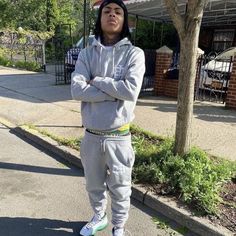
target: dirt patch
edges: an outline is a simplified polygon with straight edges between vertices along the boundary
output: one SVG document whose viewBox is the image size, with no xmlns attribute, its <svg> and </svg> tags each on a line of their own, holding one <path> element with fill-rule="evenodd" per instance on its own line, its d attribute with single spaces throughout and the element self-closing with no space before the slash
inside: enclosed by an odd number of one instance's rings
<svg viewBox="0 0 236 236">
<path fill-rule="evenodd" d="M 215 225 L 220 225 L 232 231 L 233 235 L 236 236 L 236 178 L 235 180 L 228 182 L 224 184 L 220 195 L 223 201 L 222 202 L 219 206 L 219 211 L 217 216 L 214 216 L 210 215 L 206 217 Z M 170 193 L 172 192 L 169 186 L 168 185 L 160 184 L 155 184 L 157 185 L 148 186 L 144 186 L 149 190 L 154 192 L 155 194 L 160 195 L 170 196 L 172 197 L 174 196 Z M 194 212 L 196 209 L 193 204 L 189 207 L 190 212 Z M 179 198 L 176 193 L 174 197 L 175 198 L 177 202 Z"/>
<path fill-rule="evenodd" d="M 223 189 L 222 193 L 221 191 L 221 196 L 223 200 L 219 207 L 219 214 L 216 216 L 209 216 L 209 218 L 212 222 L 223 226 L 229 229 L 230 230 L 236 235 L 236 181 L 234 181 L 224 184 Z"/>
</svg>

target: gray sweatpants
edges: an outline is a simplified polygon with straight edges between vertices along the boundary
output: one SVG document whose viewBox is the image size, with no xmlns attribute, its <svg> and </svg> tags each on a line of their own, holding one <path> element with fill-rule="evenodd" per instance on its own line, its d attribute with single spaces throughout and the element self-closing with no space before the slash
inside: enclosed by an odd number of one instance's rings
<svg viewBox="0 0 236 236">
<path fill-rule="evenodd" d="M 95 213 L 102 216 L 106 210 L 107 199 L 106 195 L 106 191 L 108 187 L 111 198 L 112 220 L 112 225 L 119 227 L 123 227 L 128 218 L 128 213 L 130 206 L 131 184 L 131 173 L 135 157 L 133 149 L 131 145 L 131 135 L 114 137 L 110 137 L 94 135 L 86 131 L 80 149 L 81 158 L 84 169 L 86 181 L 86 188 L 88 192 L 91 205 Z"/>
</svg>

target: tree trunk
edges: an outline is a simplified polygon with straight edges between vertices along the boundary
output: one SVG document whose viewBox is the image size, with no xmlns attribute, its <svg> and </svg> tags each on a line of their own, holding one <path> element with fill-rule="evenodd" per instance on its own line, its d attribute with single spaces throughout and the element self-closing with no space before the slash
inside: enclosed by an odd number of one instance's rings
<svg viewBox="0 0 236 236">
<path fill-rule="evenodd" d="M 187 34 L 183 39 L 180 39 L 180 45 L 181 51 L 180 49 L 179 79 L 178 92 L 177 115 L 176 122 L 175 139 L 175 143 L 174 152 L 181 155 L 189 151 L 191 144 L 191 133 L 193 110 L 194 88 L 195 79 L 196 75 L 197 51 L 199 26 L 196 26 L 192 31 Z"/>
<path fill-rule="evenodd" d="M 206 6 L 207 0 L 188 0 L 186 7 L 186 11 L 184 15 L 181 15 L 178 7 L 177 0 L 165 0 L 166 5 L 176 29 L 179 35 L 181 48 L 180 52 L 179 77 L 178 93 L 177 114 L 176 122 L 175 139 L 175 145 L 174 150 L 175 154 L 183 155 L 189 151 L 191 146 L 191 133 L 193 110 L 194 88 L 195 79 L 196 75 L 197 51 L 198 47 L 198 41 L 201 22 L 204 7 Z"/>
</svg>

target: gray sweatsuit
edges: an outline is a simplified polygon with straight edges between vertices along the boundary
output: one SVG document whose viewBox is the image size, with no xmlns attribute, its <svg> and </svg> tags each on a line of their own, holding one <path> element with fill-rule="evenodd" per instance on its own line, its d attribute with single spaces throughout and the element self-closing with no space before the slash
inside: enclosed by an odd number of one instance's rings
<svg viewBox="0 0 236 236">
<path fill-rule="evenodd" d="M 126 37 L 112 47 L 108 49 L 102 45 L 99 41 L 95 40 L 92 46 L 86 48 L 80 52 L 78 59 L 76 63 L 75 70 L 72 74 L 71 92 L 74 99 L 82 101 L 81 107 L 82 121 L 85 128 L 91 130 L 105 132 L 116 130 L 126 124 L 129 124 L 134 118 L 134 110 L 138 96 L 140 91 L 145 70 L 145 61 L 143 51 L 139 48 L 133 46 Z M 103 215 L 106 209 L 106 190 L 108 187 L 112 202 L 112 224 L 118 227 L 123 227 L 128 217 L 128 211 L 130 206 L 131 184 L 131 173 L 134 160 L 134 153 L 131 144 L 131 138 L 130 134 L 125 136 L 94 135 L 86 131 L 80 147 L 82 164 L 84 168 L 86 181 L 86 188 L 88 192 L 91 205 L 95 213 L 99 215 Z"/>
</svg>

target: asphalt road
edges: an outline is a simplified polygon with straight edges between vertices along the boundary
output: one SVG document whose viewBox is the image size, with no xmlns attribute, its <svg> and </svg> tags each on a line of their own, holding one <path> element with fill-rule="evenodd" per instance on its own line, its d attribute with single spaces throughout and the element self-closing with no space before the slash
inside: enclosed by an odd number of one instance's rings
<svg viewBox="0 0 236 236">
<path fill-rule="evenodd" d="M 41 149 L 36 145 L 15 135 L 14 132 L 5 127 L 0 125 L 0 236 L 60 236 L 79 235 L 80 228 L 86 223 L 85 221 L 91 218 L 92 212 L 89 206 L 87 195 L 85 189 L 85 180 L 83 175 L 83 171 L 67 164 Z M 148 208 L 137 202 L 133 201 L 130 212 L 130 217 L 127 226 L 129 232 L 128 236 L 146 236 L 183 235 L 173 231 L 181 228 L 173 222 L 169 222 L 169 226 L 167 230 L 158 229 L 156 224 L 152 221 L 156 217 L 162 217 Z M 95 235 L 107 236 L 111 234 L 111 224 L 106 230 Z M 190 231 L 184 234 L 185 235 L 193 235 Z M 110 207 L 108 207 L 108 215 L 110 219 Z M 165 221 L 168 219 L 161 218 Z"/>
</svg>

